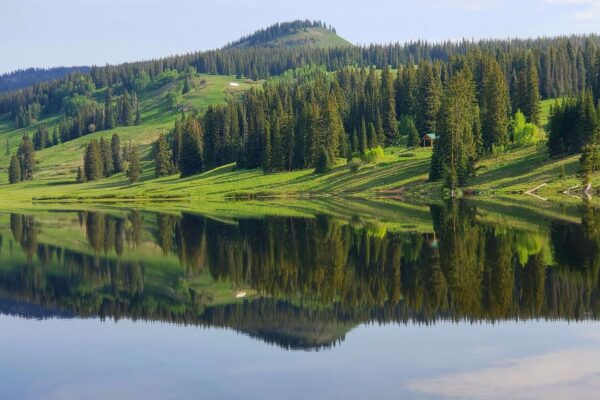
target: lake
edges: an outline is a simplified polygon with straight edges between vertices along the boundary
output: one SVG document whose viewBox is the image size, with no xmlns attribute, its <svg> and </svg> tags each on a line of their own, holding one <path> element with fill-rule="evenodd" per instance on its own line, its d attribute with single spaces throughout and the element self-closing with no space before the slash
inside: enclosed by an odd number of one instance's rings
<svg viewBox="0 0 600 400">
<path fill-rule="evenodd" d="M 0 399 L 335 399 L 595 399 L 600 389 L 600 210 L 585 204 L 575 209 L 552 211 L 491 207 L 465 202 L 424 206 L 398 205 L 325 207 L 324 203 L 308 209 L 291 205 L 283 212 L 265 207 L 237 212 L 216 207 L 209 212 L 180 211 L 162 212 L 107 207 L 73 210 L 43 210 L 0 212 Z"/>
</svg>

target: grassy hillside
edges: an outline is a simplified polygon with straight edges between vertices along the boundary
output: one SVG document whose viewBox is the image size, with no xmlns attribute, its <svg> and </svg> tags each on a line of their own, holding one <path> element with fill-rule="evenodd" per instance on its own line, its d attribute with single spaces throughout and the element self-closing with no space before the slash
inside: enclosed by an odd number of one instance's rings
<svg viewBox="0 0 600 400">
<path fill-rule="evenodd" d="M 335 33 L 325 28 L 317 27 L 312 27 L 295 30 L 294 32 L 276 38 L 272 40 L 260 43 L 260 47 L 336 47 L 351 46 L 352 44 Z M 237 44 L 232 48 L 245 48 L 253 46 L 253 45 L 249 39 L 241 43 Z"/>
<path fill-rule="evenodd" d="M 110 138 L 114 132 L 121 136 L 122 142 L 130 141 L 140 147 L 142 157 L 148 158 L 152 143 L 160 133 L 165 133 L 172 129 L 180 110 L 205 109 L 210 105 L 223 103 L 232 96 L 236 96 L 252 87 L 259 87 L 262 83 L 243 79 L 236 79 L 232 76 L 220 76 L 201 74 L 193 78 L 193 89 L 182 97 L 182 103 L 176 108 L 169 107 L 166 96 L 179 82 L 175 81 L 143 91 L 139 93 L 142 124 L 137 126 L 119 127 L 115 129 L 98 132 L 37 152 L 36 156 L 40 169 L 35 181 L 30 183 L 35 187 L 47 185 L 54 186 L 71 182 L 77 167 L 82 164 L 82 157 L 85 145 L 93 138 Z M 7 182 L 7 175 L 6 171 L 10 157 L 6 151 L 6 144 L 8 139 L 9 154 L 14 154 L 23 135 L 27 133 L 31 138 L 40 124 L 46 124 L 51 132 L 60 123 L 61 115 L 46 116 L 31 127 L 14 130 L 14 122 L 5 118 L 0 120 L 0 141 L 2 148 L 0 155 L 0 185 Z M 91 96 L 100 99 L 104 97 L 104 90 L 93 92 Z"/>
<path fill-rule="evenodd" d="M 151 144 L 159 134 L 170 130 L 181 109 L 203 109 L 212 104 L 220 103 L 260 83 L 227 76 L 200 75 L 195 77 L 193 90 L 183 96 L 181 105 L 176 110 L 168 106 L 166 96 L 179 83 L 175 81 L 141 92 L 140 97 L 143 123 L 138 126 L 122 127 L 109 131 L 99 132 L 37 152 L 40 170 L 34 181 L 8 186 L 6 170 L 9 160 L 5 151 L 0 152 L 0 200 L 6 204 L 30 204 L 32 200 L 39 202 L 91 202 L 172 201 L 197 202 L 201 199 L 215 201 L 231 198 L 332 196 L 375 197 L 410 197 L 428 202 L 440 198 L 441 184 L 427 182 L 431 149 L 422 147 L 412 151 L 401 148 L 387 148 L 382 159 L 364 166 L 358 172 L 351 172 L 343 159 L 329 174 L 316 175 L 311 169 L 265 175 L 261 170 L 236 170 L 233 163 L 193 177 L 182 179 L 175 175 L 154 180 L 154 165 L 150 156 Z M 535 192 L 540 198 L 575 202 L 577 198 L 563 193 L 579 183 L 576 173 L 578 166 L 578 156 L 550 160 L 546 153 L 545 143 L 535 146 L 509 149 L 505 154 L 482 159 L 477 167 L 477 175 L 468 185 L 468 192 L 488 196 L 524 196 L 526 192 L 540 185 L 545 185 Z M 143 173 L 141 182 L 131 185 L 122 173 L 100 181 L 79 184 L 75 183 L 76 168 L 81 164 L 84 147 L 91 138 L 109 137 L 116 131 L 123 139 L 141 147 Z M 0 143 L 8 141 L 11 155 L 15 150 L 23 133 L 33 134 L 37 126 L 15 130 L 13 121 L 3 120 L 0 124 Z M 52 130 L 61 117 L 57 115 L 48 117 L 37 123 L 44 123 Z M 542 103 L 545 121 L 552 100 Z M 93 96 L 101 99 L 104 92 L 98 91 Z M 594 183 L 600 186 L 600 178 L 594 177 Z"/>
</svg>

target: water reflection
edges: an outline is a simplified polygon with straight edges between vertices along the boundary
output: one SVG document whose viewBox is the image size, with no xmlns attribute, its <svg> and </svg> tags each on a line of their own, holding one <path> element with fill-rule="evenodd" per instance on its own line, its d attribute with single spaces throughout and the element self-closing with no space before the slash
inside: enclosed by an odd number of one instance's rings
<svg viewBox="0 0 600 400">
<path fill-rule="evenodd" d="M 499 225 L 484 220 L 474 205 L 456 203 L 432 207 L 430 228 L 408 232 L 380 223 L 341 220 L 327 215 L 304 218 L 289 217 L 243 218 L 223 220 L 192 214 L 178 214 L 90 212 L 0 215 L 0 312 L 34 318 L 55 317 L 77 317 L 128 318 L 230 328 L 288 349 L 320 349 L 341 342 L 349 330 L 361 322 L 430 324 L 442 320 L 473 322 L 528 319 L 595 320 L 599 317 L 600 211 L 589 206 L 581 207 L 581 222 L 549 221 L 532 230 L 512 228 L 510 223 Z"/>
</svg>

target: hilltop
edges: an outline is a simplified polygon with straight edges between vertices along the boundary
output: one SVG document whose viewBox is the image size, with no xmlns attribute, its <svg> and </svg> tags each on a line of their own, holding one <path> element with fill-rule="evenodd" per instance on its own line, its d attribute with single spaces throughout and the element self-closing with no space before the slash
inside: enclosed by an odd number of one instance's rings
<svg viewBox="0 0 600 400">
<path fill-rule="evenodd" d="M 353 45 L 345 39 L 339 36 L 334 28 L 319 21 L 298 21 L 278 23 L 266 28 L 257 31 L 225 46 L 225 49 L 240 49 L 252 47 L 285 47 L 289 48 L 300 47 L 325 48 L 330 47 L 345 47 Z"/>
</svg>

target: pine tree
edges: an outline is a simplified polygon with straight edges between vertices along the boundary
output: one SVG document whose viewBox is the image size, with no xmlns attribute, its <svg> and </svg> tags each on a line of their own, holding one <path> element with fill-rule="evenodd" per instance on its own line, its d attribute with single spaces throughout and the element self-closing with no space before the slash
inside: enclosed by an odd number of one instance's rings
<svg viewBox="0 0 600 400">
<path fill-rule="evenodd" d="M 17 151 L 17 156 L 19 160 L 22 177 L 23 182 L 24 181 L 33 179 L 35 171 L 36 162 L 35 157 L 35 153 L 33 144 L 31 140 L 27 134 L 25 134 L 22 139 L 21 143 Z"/>
<path fill-rule="evenodd" d="M 406 142 L 407 148 L 415 148 L 420 142 L 420 137 L 417 129 L 412 118 L 408 116 L 402 116 L 400 119 L 400 134 L 407 135 L 407 140 Z"/>
<path fill-rule="evenodd" d="M 111 155 L 113 167 L 115 173 L 123 172 L 122 160 L 120 136 L 116 133 L 112 135 L 111 142 Z"/>
<path fill-rule="evenodd" d="M 385 144 L 390 145 L 396 142 L 398 137 L 398 133 L 395 98 L 395 90 L 392 76 L 388 65 L 385 65 L 382 72 L 381 85 L 381 113 L 383 130 L 385 137 Z"/>
<path fill-rule="evenodd" d="M 59 144 L 60 143 L 57 128 L 54 128 L 52 138 L 52 145 L 55 146 Z"/>
<path fill-rule="evenodd" d="M 142 123 L 141 116 L 141 111 L 140 113 L 139 105 L 137 105 L 136 108 L 136 114 L 135 118 L 134 125 L 140 125 Z"/>
<path fill-rule="evenodd" d="M 93 181 L 101 179 L 104 177 L 104 173 L 103 162 L 102 154 L 99 142 L 95 139 L 92 139 L 88 144 L 84 156 L 84 171 L 85 177 L 87 181 Z"/>
<path fill-rule="evenodd" d="M 160 134 L 158 139 L 156 143 L 156 147 L 155 151 L 156 155 L 155 162 L 155 177 L 161 177 L 169 175 L 172 171 L 171 156 L 169 152 L 167 140 L 163 134 Z"/>
<path fill-rule="evenodd" d="M 446 187 L 454 189 L 464 184 L 467 178 L 474 173 L 474 163 L 477 157 L 477 148 L 475 139 L 478 134 L 479 110 L 476 98 L 475 85 L 468 70 L 462 70 L 449 79 L 448 87 L 443 99 L 440 111 L 438 130 L 439 137 L 434 146 L 430 175 L 431 180 L 443 178 Z"/>
<path fill-rule="evenodd" d="M 482 70 L 480 94 L 481 120 L 483 136 L 483 144 L 486 150 L 490 150 L 494 147 L 502 147 L 507 145 L 509 141 L 508 129 L 509 127 L 510 101 L 508 93 L 508 87 L 505 80 L 504 75 L 497 61 L 492 56 L 487 56 L 481 61 L 482 65 Z"/>
<path fill-rule="evenodd" d="M 112 129 L 116 127 L 116 122 L 115 117 L 113 112 L 112 87 L 107 87 L 105 94 L 105 104 L 104 108 L 105 116 L 105 124 L 107 129 Z"/>
<path fill-rule="evenodd" d="M 332 161 L 330 158 L 330 153 L 325 147 L 321 147 L 316 158 L 315 167 L 315 173 L 319 174 L 321 173 L 325 173 L 330 171 L 332 167 Z"/>
<path fill-rule="evenodd" d="M 598 143 L 600 129 L 597 112 L 594 103 L 592 92 L 588 89 L 582 94 L 578 100 L 577 109 L 577 122 L 575 126 L 576 136 L 575 134 L 576 140 L 575 149 L 576 151 L 582 148 L 586 145 L 594 145 Z"/>
<path fill-rule="evenodd" d="M 103 170 L 103 177 L 107 177 L 111 176 L 114 172 L 114 167 L 112 157 L 112 151 L 111 146 L 107 140 L 101 137 L 100 142 L 100 147 L 102 160 Z"/>
<path fill-rule="evenodd" d="M 427 62 L 421 65 L 420 71 L 421 71 L 419 100 L 418 104 L 417 127 L 421 134 L 435 133 L 438 113 L 440 108 L 443 90 L 440 78 L 436 68 Z"/>
<path fill-rule="evenodd" d="M 135 183 L 140 179 L 142 171 L 141 165 L 138 153 L 137 146 L 132 146 L 129 156 L 129 165 L 126 174 L 130 182 L 131 183 Z"/>
<path fill-rule="evenodd" d="M 9 183 L 12 184 L 20 182 L 23 180 L 22 177 L 21 166 L 18 158 L 15 154 L 11 157 L 10 164 L 8 170 Z"/>
<path fill-rule="evenodd" d="M 531 60 L 528 67 L 526 86 L 527 87 L 524 108 L 524 113 L 529 119 L 529 121 L 539 126 L 541 122 L 540 96 L 539 87 L 539 81 L 537 68 Z"/>
<path fill-rule="evenodd" d="M 369 138 L 372 143 L 373 139 L 371 138 L 376 137 L 376 134 L 373 128 L 373 131 L 368 133 L 367 131 L 366 124 L 364 118 L 362 119 L 358 138 L 358 151 L 362 153 L 364 153 L 370 146 L 368 145 L 369 139 L 368 141 Z"/>
<path fill-rule="evenodd" d="M 85 175 L 81 166 L 78 166 L 76 180 L 77 183 L 84 183 L 86 182 L 86 178 Z"/>
<path fill-rule="evenodd" d="M 179 168 L 182 177 L 187 177 L 201 172 L 203 168 L 203 159 L 201 150 L 202 142 L 202 129 L 198 120 L 194 117 L 190 116 L 185 120 L 185 127 L 182 134 L 179 161 Z"/>
</svg>

